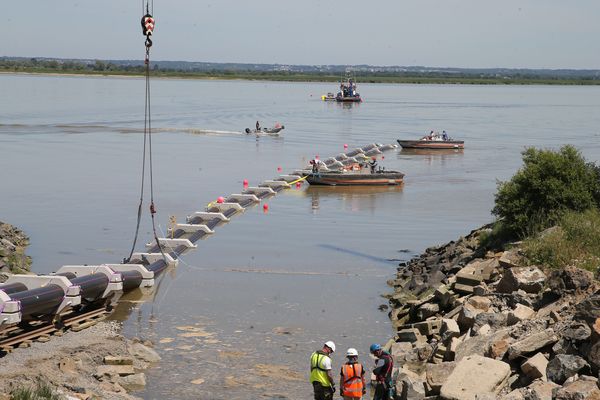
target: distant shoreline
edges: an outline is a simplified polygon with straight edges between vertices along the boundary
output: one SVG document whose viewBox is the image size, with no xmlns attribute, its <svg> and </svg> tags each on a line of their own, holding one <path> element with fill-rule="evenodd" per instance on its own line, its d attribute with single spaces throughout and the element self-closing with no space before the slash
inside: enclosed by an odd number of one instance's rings
<svg viewBox="0 0 600 400">
<path fill-rule="evenodd" d="M 525 77 L 521 78 L 515 77 L 510 78 L 494 77 L 454 77 L 430 75 L 426 76 L 357 76 L 358 83 L 407 84 L 437 84 L 446 85 L 450 84 L 467 85 L 550 85 L 573 86 L 600 86 L 600 80 L 593 80 L 578 78 L 569 79 L 565 78 L 541 78 Z M 164 71 L 151 71 L 151 78 L 171 79 L 218 80 L 244 80 L 255 81 L 328 83 L 339 82 L 339 76 L 319 74 L 292 73 L 280 74 L 276 73 L 234 72 L 229 71 L 209 72 L 186 72 Z M 81 77 L 139 78 L 143 78 L 144 74 L 138 71 L 133 72 L 118 70 L 113 71 L 65 70 L 58 71 L 34 69 L 24 69 L 20 70 L 0 70 L 1 75 L 29 75 L 52 76 Z"/>
</svg>

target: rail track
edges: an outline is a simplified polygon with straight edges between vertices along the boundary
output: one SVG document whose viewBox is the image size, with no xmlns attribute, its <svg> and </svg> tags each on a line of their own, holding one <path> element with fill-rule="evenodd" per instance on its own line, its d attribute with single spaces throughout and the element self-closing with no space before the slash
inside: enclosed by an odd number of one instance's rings
<svg viewBox="0 0 600 400">
<path fill-rule="evenodd" d="M 104 307 L 82 312 L 74 312 L 68 315 L 58 323 L 48 322 L 38 322 L 37 324 L 24 327 L 12 327 L 9 331 L 4 331 L 0 339 L 0 358 L 18 348 L 29 347 L 32 342 L 46 342 L 50 340 L 52 336 L 62 336 L 66 330 L 77 332 L 94 325 L 99 322 L 105 319 L 111 313 Z"/>
</svg>

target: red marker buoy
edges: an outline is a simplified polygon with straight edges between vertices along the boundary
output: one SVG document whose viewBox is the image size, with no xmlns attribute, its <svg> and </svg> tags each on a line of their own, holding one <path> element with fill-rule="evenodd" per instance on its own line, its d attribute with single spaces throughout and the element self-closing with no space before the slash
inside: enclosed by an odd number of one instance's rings
<svg viewBox="0 0 600 400">
<path fill-rule="evenodd" d="M 346 149 L 348 148 L 348 144 L 344 144 L 343 146 L 345 150 Z"/>
<path fill-rule="evenodd" d="M 263 205 L 263 211 L 266 212 L 269 210 L 269 207 L 267 203 L 266 203 L 264 204 Z"/>
<path fill-rule="evenodd" d="M 381 158 L 382 160 L 385 159 L 385 156 L 382 155 Z"/>
<path fill-rule="evenodd" d="M 224 198 L 221 196 L 219 196 L 217 200 L 217 204 L 218 203 L 220 204 L 224 202 Z"/>
<path fill-rule="evenodd" d="M 248 181 L 249 180 L 245 179 L 243 181 L 243 186 L 246 187 L 248 186 Z"/>
<path fill-rule="evenodd" d="M 317 161 L 319 159 L 319 155 L 316 155 L 315 158 Z"/>
<path fill-rule="evenodd" d="M 301 186 L 301 182 L 296 182 L 296 188 L 300 188 Z"/>
<path fill-rule="evenodd" d="M 281 172 L 282 168 L 279 166 L 278 168 L 277 166 L 277 171 L 280 172 Z"/>
</svg>

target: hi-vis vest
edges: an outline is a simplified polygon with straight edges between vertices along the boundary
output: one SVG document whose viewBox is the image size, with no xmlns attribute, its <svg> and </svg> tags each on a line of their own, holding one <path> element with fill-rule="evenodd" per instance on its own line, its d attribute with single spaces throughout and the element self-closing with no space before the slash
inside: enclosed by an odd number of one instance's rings
<svg viewBox="0 0 600 400">
<path fill-rule="evenodd" d="M 322 386 L 326 387 L 330 387 L 331 385 L 327 372 L 323 367 L 323 362 L 328 356 L 321 351 L 315 351 L 311 356 L 311 370 L 310 379 L 311 383 L 314 382 L 319 382 Z"/>
<path fill-rule="evenodd" d="M 350 364 L 346 364 L 342 366 L 341 375 L 342 373 L 343 386 L 341 389 L 344 396 L 347 397 L 362 398 L 363 386 L 362 378 L 363 372 L 363 366 L 359 363 L 352 363 Z"/>
</svg>

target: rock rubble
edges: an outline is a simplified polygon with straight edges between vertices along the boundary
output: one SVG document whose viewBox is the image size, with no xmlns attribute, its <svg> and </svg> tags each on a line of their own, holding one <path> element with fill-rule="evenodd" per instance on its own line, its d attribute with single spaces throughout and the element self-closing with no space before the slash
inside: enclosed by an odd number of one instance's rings
<svg viewBox="0 0 600 400">
<path fill-rule="evenodd" d="M 9 274 L 14 273 L 28 273 L 31 265 L 31 258 L 25 255 L 25 250 L 29 243 L 29 238 L 19 229 L 9 224 L 0 221 L 0 282 L 4 282 Z"/>
<path fill-rule="evenodd" d="M 500 399 L 522 400 L 545 399 L 600 399 L 600 391 L 597 378 L 600 368 L 600 285 L 591 272 L 572 267 L 552 272 L 541 266 L 529 265 L 516 243 L 508 250 L 495 253 L 483 250 L 479 239 L 491 229 L 485 226 L 456 241 L 426 250 L 421 256 L 399 266 L 396 278 L 388 282 L 395 290 L 388 297 L 391 311 L 389 315 L 397 335 L 387 344 L 395 360 L 394 375 L 397 399 L 446 399 L 451 400 Z"/>
</svg>

